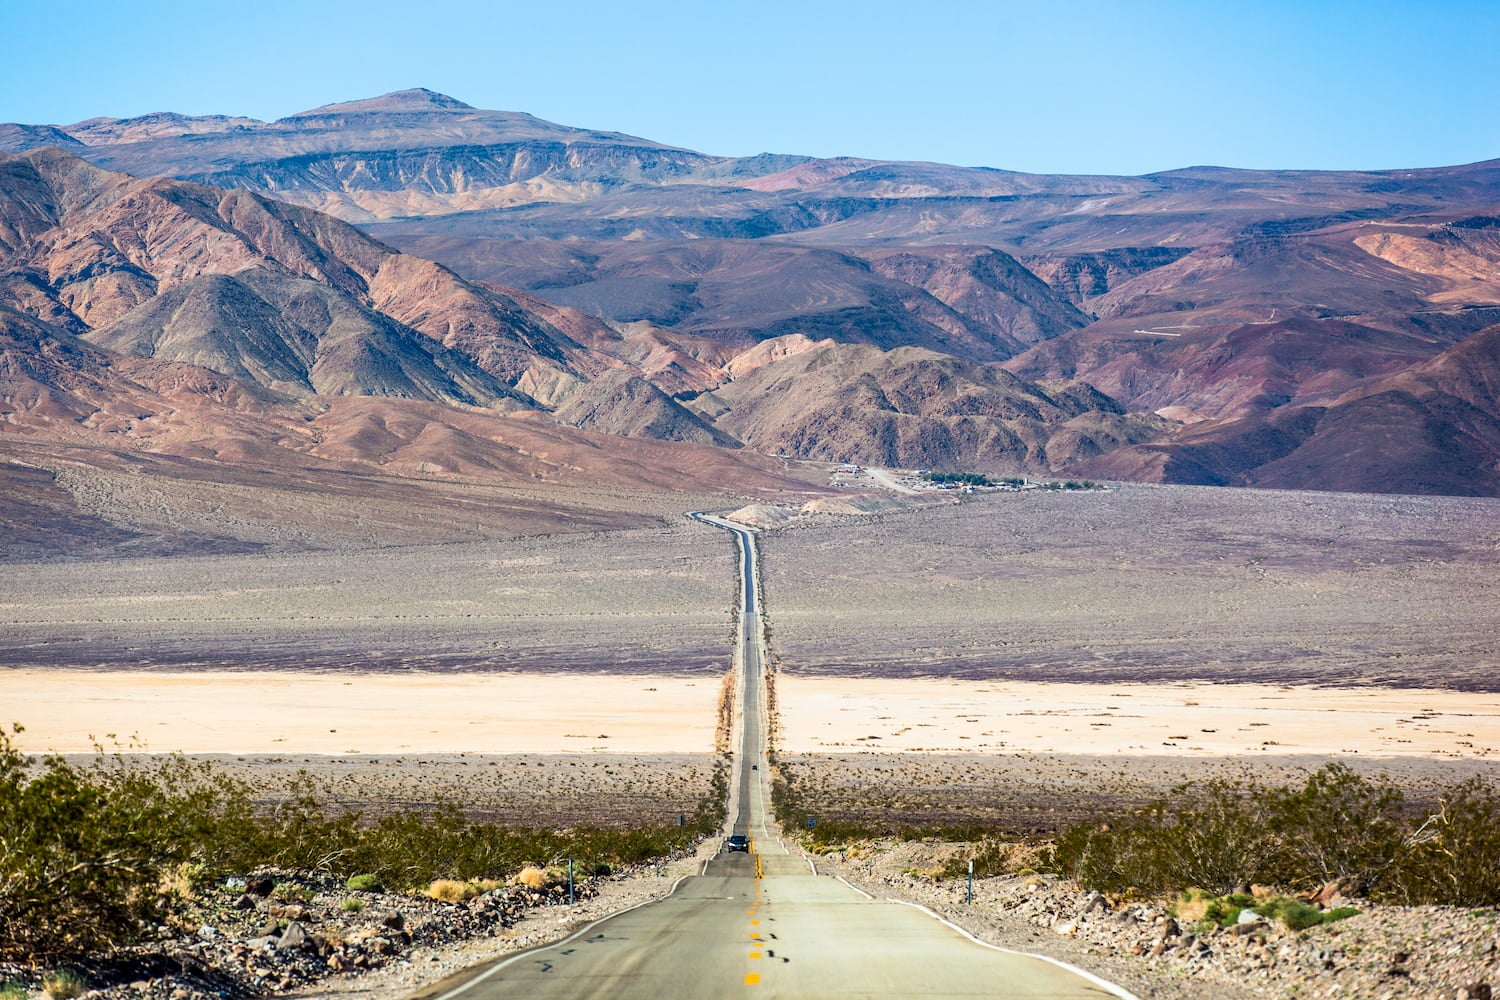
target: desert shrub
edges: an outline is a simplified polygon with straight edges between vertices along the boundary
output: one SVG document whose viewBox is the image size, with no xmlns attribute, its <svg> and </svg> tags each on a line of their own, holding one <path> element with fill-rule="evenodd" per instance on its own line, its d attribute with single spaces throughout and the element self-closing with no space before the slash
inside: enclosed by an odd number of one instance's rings
<svg viewBox="0 0 1500 1000">
<path fill-rule="evenodd" d="M 0 981 L 0 1000 L 29 1000 L 29 992 L 23 984 L 11 981 Z"/>
<path fill-rule="evenodd" d="M 1454 787 L 1439 799 L 1437 810 L 1408 835 L 1393 866 L 1392 875 L 1379 886 L 1381 896 L 1410 905 L 1422 903 L 1478 907 L 1500 905 L 1500 793 L 1476 776 Z"/>
<path fill-rule="evenodd" d="M 956 852 L 948 858 L 941 870 L 941 878 L 967 878 L 968 866 L 970 859 L 974 864 L 974 874 L 976 878 L 985 878 L 1009 873 L 1014 870 L 1018 850 L 1017 845 L 992 838 L 987 837 L 977 840 L 969 849 Z"/>
<path fill-rule="evenodd" d="M 284 903 L 312 903 L 316 897 L 316 893 L 313 889 L 306 887 L 284 882 L 276 886 L 273 893 L 273 898 Z"/>
<path fill-rule="evenodd" d="M 42 978 L 43 989 L 52 1000 L 73 1000 L 88 990 L 87 982 L 81 974 L 71 969 L 61 969 L 49 973 Z"/>
<path fill-rule="evenodd" d="M 541 867 L 535 866 L 528 866 L 520 871 L 514 878 L 514 884 L 524 886 L 536 891 L 542 891 L 555 886 L 566 885 L 568 878 L 568 873 L 566 867 L 558 866 Z"/>
<path fill-rule="evenodd" d="M 1267 791 L 1254 783 L 1217 781 L 1177 788 L 1170 800 L 1096 827 L 1079 826 L 1064 831 L 1055 841 L 1051 859 L 1058 870 L 1088 887 L 1115 893 L 1132 887 L 1147 891 L 1170 891 L 1191 885 L 1223 897 L 1239 886 L 1276 880 L 1280 863 L 1286 859 L 1285 839 L 1267 805 Z"/>
<path fill-rule="evenodd" d="M 76 767 L 57 757 L 31 763 L 0 730 L 0 959 L 36 960 L 117 949 L 192 897 L 201 885 L 223 874 L 271 867 L 321 871 L 351 878 L 350 890 L 419 889 L 441 878 L 473 883 L 505 877 L 533 858 L 577 859 L 580 871 L 608 870 L 683 851 L 722 821 L 727 776 L 719 766 L 690 823 L 624 829 L 516 830 L 468 819 L 455 804 L 396 813 L 371 820 L 320 800 L 309 778 L 293 784 L 275 804 L 258 806 L 248 785 L 177 756 L 142 765 L 100 755 L 94 766 Z M 311 891 L 289 883 L 276 889 L 279 899 L 311 900 Z"/>
<path fill-rule="evenodd" d="M 473 898 L 480 894 L 478 887 L 471 883 L 448 879 L 440 879 L 432 882 L 421 894 L 427 897 L 441 902 L 452 903 L 463 902 Z"/>
<path fill-rule="evenodd" d="M 1038 859 L 1040 868 L 1066 875 L 1088 888 L 1117 894 L 1131 888 L 1155 889 L 1160 881 L 1153 863 L 1139 856 L 1146 843 L 1134 833 L 1135 817 L 1124 817 L 1113 822 L 1091 826 L 1080 824 L 1067 828 L 1056 837 L 1050 850 L 1043 852 Z"/>
<path fill-rule="evenodd" d="M 1276 896 L 1256 903 L 1252 908 L 1266 919 L 1277 921 L 1294 932 L 1357 915 L 1359 910 L 1348 907 L 1324 910 L 1303 900 L 1285 896 Z"/>
<path fill-rule="evenodd" d="M 1222 893 L 1255 881 L 1263 881 L 1279 846 L 1278 839 L 1266 815 L 1251 800 L 1255 788 L 1216 780 L 1187 795 L 1185 805 L 1165 814 L 1171 818 L 1156 828 L 1143 828 L 1140 835 L 1147 841 L 1142 856 L 1154 865 L 1156 886 L 1191 885 Z"/>
<path fill-rule="evenodd" d="M 169 804 L 142 795 L 136 783 L 108 783 L 55 757 L 46 760 L 40 773 L 28 776 L 26 758 L 15 750 L 9 734 L 0 731 L 0 896 L 0 955 L 31 958 L 127 944 L 143 920 L 158 913 L 157 888 L 169 866 L 185 859 L 167 830 L 172 811 Z"/>
<path fill-rule="evenodd" d="M 343 900 L 341 906 L 342 910 L 347 913 L 359 913 L 364 909 L 365 903 L 362 899 L 355 897 L 350 897 Z"/>
<path fill-rule="evenodd" d="M 1282 852 L 1275 866 L 1275 874 L 1287 884 L 1321 885 L 1326 882 L 1352 880 L 1365 891 L 1391 866 L 1402 847 L 1400 808 L 1403 793 L 1391 784 L 1363 779 L 1343 764 L 1331 763 L 1312 773 L 1301 788 L 1280 788 L 1265 795 L 1270 822 L 1281 838 Z"/>
<path fill-rule="evenodd" d="M 1269 788 L 1253 783 L 1211 783 L 1179 789 L 1170 801 L 1102 823 L 1069 827 L 1057 837 L 1046 859 L 1052 868 L 1090 888 L 1117 893 L 1132 887 L 1147 891 L 1177 891 L 1188 885 L 1204 889 L 1217 898 L 1228 898 L 1232 889 L 1256 882 L 1293 887 L 1347 880 L 1374 896 L 1403 903 L 1490 906 L 1500 904 L 1500 794 L 1480 778 L 1469 779 L 1440 797 L 1438 809 L 1417 825 L 1402 815 L 1400 791 L 1387 783 L 1369 781 L 1334 763 L 1315 772 L 1300 786 Z"/>
<path fill-rule="evenodd" d="M 1177 918 L 1199 926 L 1229 926 L 1237 923 L 1243 910 L 1249 909 L 1268 920 L 1279 922 L 1291 930 L 1298 931 L 1357 915 L 1360 911 L 1350 907 L 1324 910 L 1301 899 L 1287 896 L 1271 896 L 1258 899 L 1246 893 L 1232 893 L 1217 897 L 1201 890 L 1193 889 L 1182 894 L 1171 909 Z"/>
<path fill-rule="evenodd" d="M 366 873 L 352 876 L 346 880 L 345 887 L 351 891 L 379 893 L 384 891 L 383 885 L 377 875 Z"/>
</svg>

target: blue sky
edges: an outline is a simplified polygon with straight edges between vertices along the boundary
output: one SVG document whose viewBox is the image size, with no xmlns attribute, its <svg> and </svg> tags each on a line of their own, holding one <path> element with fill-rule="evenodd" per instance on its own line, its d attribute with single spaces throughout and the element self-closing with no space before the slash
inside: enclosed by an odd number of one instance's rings
<svg viewBox="0 0 1500 1000">
<path fill-rule="evenodd" d="M 97 115 L 124 117 L 159 110 L 275 118 L 318 105 L 422 85 L 479 106 L 524 111 L 565 124 L 622 131 L 711 153 L 741 155 L 764 151 L 933 161 L 1043 172 L 1133 174 L 1198 164 L 1272 168 L 1387 168 L 1444 165 L 1500 157 L 1500 2 L 1107 2 L 1060 0 L 1045 3 L 909 2 L 608 3 L 410 2 L 105 3 L 53 2 L 0 4 L 0 121 L 62 124 Z"/>
</svg>

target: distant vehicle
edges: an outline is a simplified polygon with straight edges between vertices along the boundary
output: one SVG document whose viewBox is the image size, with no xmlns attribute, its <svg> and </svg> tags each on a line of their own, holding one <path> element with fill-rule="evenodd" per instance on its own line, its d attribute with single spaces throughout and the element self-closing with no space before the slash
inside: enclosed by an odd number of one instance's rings
<svg viewBox="0 0 1500 1000">
<path fill-rule="evenodd" d="M 751 767 L 752 770 L 758 771 L 758 764 L 752 764 Z"/>
<path fill-rule="evenodd" d="M 728 853 L 737 852 L 749 853 L 749 842 L 747 836 L 735 834 L 727 838 L 724 843 L 723 850 Z"/>
</svg>

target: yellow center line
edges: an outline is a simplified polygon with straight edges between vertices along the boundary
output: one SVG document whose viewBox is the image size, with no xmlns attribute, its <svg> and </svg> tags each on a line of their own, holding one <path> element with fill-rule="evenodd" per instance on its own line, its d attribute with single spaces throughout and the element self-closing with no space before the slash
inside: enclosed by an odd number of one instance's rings
<svg viewBox="0 0 1500 1000">
<path fill-rule="evenodd" d="M 750 973 L 745 976 L 744 983 L 746 985 L 755 985 L 760 983 L 760 974 L 756 973 Z"/>
<path fill-rule="evenodd" d="M 749 958 L 754 959 L 758 959 L 762 958 L 762 953 L 757 951 L 749 953 Z"/>
</svg>

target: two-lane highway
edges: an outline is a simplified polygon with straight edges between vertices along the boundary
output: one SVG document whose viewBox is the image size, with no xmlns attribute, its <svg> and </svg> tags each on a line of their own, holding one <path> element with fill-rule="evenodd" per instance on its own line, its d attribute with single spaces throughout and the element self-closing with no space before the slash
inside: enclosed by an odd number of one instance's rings
<svg viewBox="0 0 1500 1000">
<path fill-rule="evenodd" d="M 758 550 L 753 529 L 710 514 L 695 512 L 691 516 L 700 521 L 732 532 L 737 540 L 740 600 L 734 664 L 738 682 L 731 746 L 737 747 L 732 766 L 728 812 L 730 832 L 768 841 L 771 835 L 765 824 L 769 815 L 769 769 L 767 765 L 768 721 L 763 707 L 766 699 L 766 680 L 764 666 L 764 630 L 761 623 L 758 584 Z"/>
<path fill-rule="evenodd" d="M 599 921 L 559 943 L 503 958 L 435 1000 L 611 997 L 656 1000 L 733 997 L 823 998 L 1000 997 L 1022 1000 L 1130 997 L 1126 991 L 1062 964 L 982 945 L 916 907 L 874 899 L 836 879 L 816 874 L 808 860 L 787 850 L 770 823 L 765 711 L 764 640 L 757 591 L 757 553 L 753 529 L 699 512 L 698 520 L 734 532 L 738 540 L 742 598 L 735 654 L 738 689 L 728 831 L 752 837 L 753 853 L 721 853 L 706 863 L 702 874 L 681 879 L 668 897 Z"/>
</svg>

